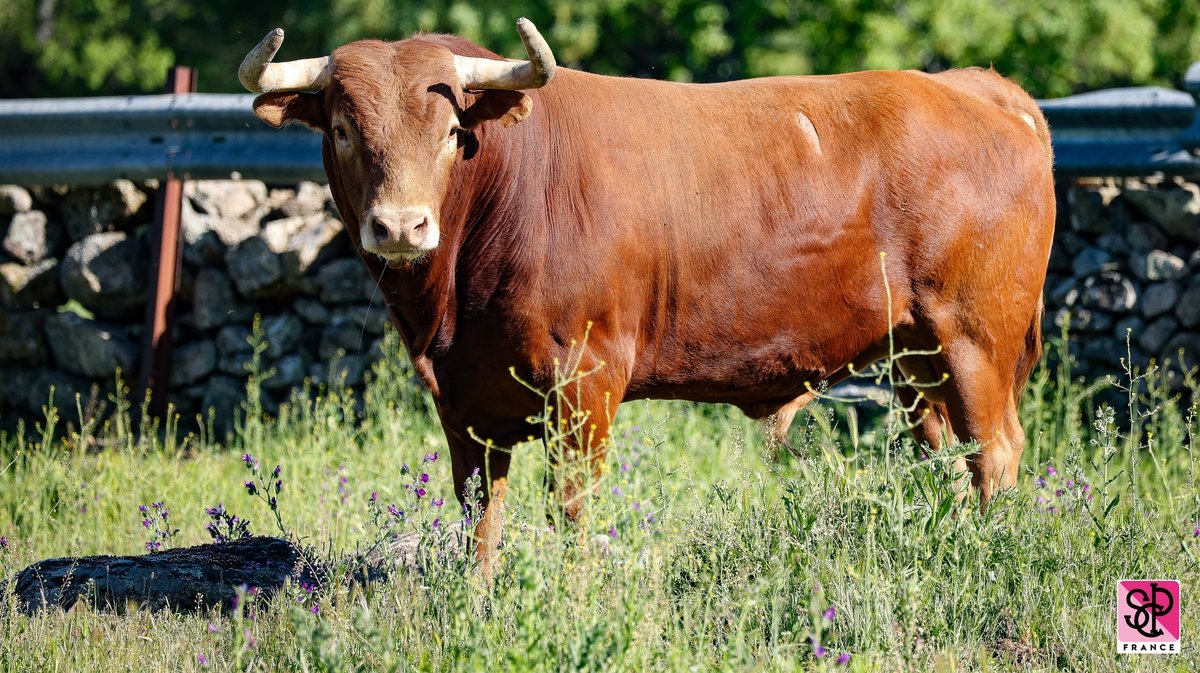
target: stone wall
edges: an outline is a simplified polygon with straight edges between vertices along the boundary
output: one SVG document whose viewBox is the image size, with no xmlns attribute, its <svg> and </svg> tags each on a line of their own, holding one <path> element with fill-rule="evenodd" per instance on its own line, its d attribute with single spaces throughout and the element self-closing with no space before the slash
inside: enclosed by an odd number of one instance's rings
<svg viewBox="0 0 1200 673">
<path fill-rule="evenodd" d="M 262 363 L 276 374 L 264 383 L 268 409 L 307 379 L 320 383 L 345 377 L 347 384 L 359 386 L 371 361 L 378 356 L 388 316 L 361 262 L 355 257 L 326 187 L 311 183 L 276 189 L 254 181 L 187 182 L 183 211 L 184 252 L 169 397 L 189 419 L 200 409 L 216 406 L 219 418 L 229 418 L 241 399 L 251 347 L 247 339 L 258 314 L 269 346 Z M 0 418 L 37 418 L 53 384 L 57 404 L 73 416 L 75 393 L 105 403 L 118 371 L 136 388 L 148 278 L 148 245 L 156 185 L 118 181 L 99 188 L 0 188 Z M 1132 329 L 1135 361 L 1200 352 L 1200 185 L 1174 180 L 1094 180 L 1059 185 L 1059 225 L 1047 285 L 1046 331 L 1052 334 L 1067 320 L 1074 334 L 1074 349 L 1086 375 L 1116 372 L 1123 354 L 1126 328 Z"/>
<path fill-rule="evenodd" d="M 1082 180 L 1059 188 L 1059 219 L 1045 288 L 1047 312 L 1044 328 L 1047 335 L 1058 334 L 1063 323 L 1070 326 L 1073 350 L 1084 373 L 1093 376 L 1118 373 L 1126 353 L 1126 333 L 1131 335 L 1132 362 L 1142 366 L 1152 359 L 1180 364 L 1180 350 L 1186 369 L 1200 364 L 1200 185 L 1179 179 Z"/>
<path fill-rule="evenodd" d="M 269 347 L 262 355 L 262 368 L 275 371 L 264 383 L 266 408 L 271 409 L 306 378 L 318 383 L 340 381 L 359 387 L 372 359 L 378 357 L 388 315 L 363 265 L 353 253 L 327 188 L 313 183 L 274 189 L 253 181 L 187 182 L 182 217 L 184 245 L 169 395 L 186 419 L 213 405 L 218 411 L 218 424 L 229 419 L 242 398 L 251 354 L 250 336 L 256 314 Z M 119 370 L 129 388 L 136 391 L 149 275 L 149 243 L 156 185 L 117 181 L 104 187 L 84 189 L 0 187 L 0 369 L 0 417 L 38 417 L 53 384 L 57 404 L 73 418 L 76 392 L 83 394 L 84 404 L 107 403 Z"/>
</svg>

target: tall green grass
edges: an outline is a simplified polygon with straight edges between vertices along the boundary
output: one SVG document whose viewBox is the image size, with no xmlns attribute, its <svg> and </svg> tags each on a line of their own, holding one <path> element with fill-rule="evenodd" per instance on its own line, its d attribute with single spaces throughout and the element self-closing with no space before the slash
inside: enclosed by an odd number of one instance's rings
<svg viewBox="0 0 1200 673">
<path fill-rule="evenodd" d="M 984 516 L 971 505 L 956 507 L 951 455 L 924 460 L 883 410 L 821 402 L 797 418 L 788 450 L 771 446 L 762 427 L 725 407 L 660 402 L 626 403 L 617 418 L 607 468 L 579 530 L 562 526 L 546 532 L 545 450 L 540 443 L 516 447 L 503 558 L 491 587 L 453 562 L 436 563 L 363 590 L 337 586 L 310 599 L 296 588 L 233 616 L 134 612 L 118 616 L 84 608 L 22 617 L 11 595 L 0 600 L 0 671 L 232 670 L 273 671 L 547 670 L 1190 671 L 1200 669 L 1196 633 L 1200 503 L 1193 452 L 1200 423 L 1196 397 L 1170 393 L 1164 376 L 1114 368 L 1113 381 L 1076 382 L 1061 341 L 1052 364 L 1038 369 L 1024 396 L 1022 414 L 1029 440 L 1018 490 L 1000 495 Z M 431 474 L 425 504 L 443 498 L 442 521 L 458 518 L 441 430 L 403 355 L 380 362 L 362 399 L 343 389 L 309 390 L 268 417 L 251 396 L 232 437 L 216 437 L 211 419 L 179 419 L 180 432 L 134 425 L 128 402 L 116 397 L 117 417 L 100 423 L 75 410 L 48 409 L 20 435 L 0 438 L 0 569 L 6 577 L 44 556 L 141 553 L 149 536 L 136 506 L 161 501 L 171 509 L 175 546 L 207 542 L 205 508 L 219 503 L 250 520 L 254 533 L 277 534 L 275 516 L 262 500 L 246 495 L 243 452 L 283 469 L 278 514 L 285 529 L 326 553 L 352 552 L 381 535 L 369 502 L 407 502 L 402 465 L 419 466 L 425 453 L 442 452 L 443 458 L 423 465 Z M 1183 580 L 1183 654 L 1119 658 L 1115 642 L 1116 581 L 1141 577 Z M 1114 394 L 1131 403 L 1119 412 L 1098 401 Z M 393 528 L 432 526 L 428 515 Z"/>
</svg>

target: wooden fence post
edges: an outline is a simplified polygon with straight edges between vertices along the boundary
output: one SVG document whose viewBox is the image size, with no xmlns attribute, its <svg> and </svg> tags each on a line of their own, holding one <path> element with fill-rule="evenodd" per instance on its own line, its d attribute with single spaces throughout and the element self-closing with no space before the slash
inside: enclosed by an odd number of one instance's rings
<svg viewBox="0 0 1200 673">
<path fill-rule="evenodd" d="M 165 414 L 170 378 L 171 332 L 174 322 L 176 297 L 179 287 L 182 250 L 180 225 L 183 191 L 183 179 L 169 172 L 162 184 L 157 196 L 155 221 L 151 238 L 151 262 L 150 273 L 151 285 L 147 298 L 141 364 L 141 395 L 152 394 L 148 411 L 159 418 Z M 167 93 L 177 95 L 196 92 L 196 73 L 191 67 L 175 66 L 168 71 Z"/>
</svg>

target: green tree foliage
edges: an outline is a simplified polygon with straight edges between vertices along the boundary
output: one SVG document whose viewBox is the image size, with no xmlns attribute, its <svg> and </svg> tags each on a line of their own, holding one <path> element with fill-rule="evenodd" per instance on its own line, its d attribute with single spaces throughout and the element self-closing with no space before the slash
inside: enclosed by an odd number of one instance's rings
<svg viewBox="0 0 1200 673">
<path fill-rule="evenodd" d="M 235 0 L 6 0 L 0 3 L 0 96 L 73 95 L 158 91 L 172 62 L 197 66 L 203 91 L 237 91 L 236 68 L 246 50 L 271 28 L 282 25 L 288 32 L 283 58 L 314 56 L 361 37 L 400 39 L 416 31 L 456 32 L 509 57 L 522 53 L 512 22 L 525 15 L 539 24 L 563 64 L 604 73 L 702 82 L 780 74 L 818 74 L 873 68 L 918 68 L 933 70 L 970 65 L 993 66 L 1040 96 L 1061 96 L 1085 89 L 1134 84 L 1174 84 L 1192 61 L 1200 58 L 1200 4 L 1192 0 L 1087 0 L 1053 3 L 1032 0 L 764 0 L 760 2 L 694 0 L 340 0 L 249 3 Z"/>
</svg>

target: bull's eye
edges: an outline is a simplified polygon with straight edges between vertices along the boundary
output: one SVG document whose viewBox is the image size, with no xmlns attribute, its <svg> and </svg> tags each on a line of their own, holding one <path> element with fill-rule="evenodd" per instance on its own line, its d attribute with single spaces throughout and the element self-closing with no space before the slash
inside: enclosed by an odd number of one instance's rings
<svg viewBox="0 0 1200 673">
<path fill-rule="evenodd" d="M 340 126 L 336 126 L 333 130 L 334 131 L 334 135 L 337 141 L 342 143 L 347 142 L 348 136 L 344 127 Z"/>
<path fill-rule="evenodd" d="M 456 125 L 451 127 L 448 134 L 447 138 L 447 142 L 458 142 L 461 138 L 462 134 L 464 130 L 462 127 Z"/>
</svg>

